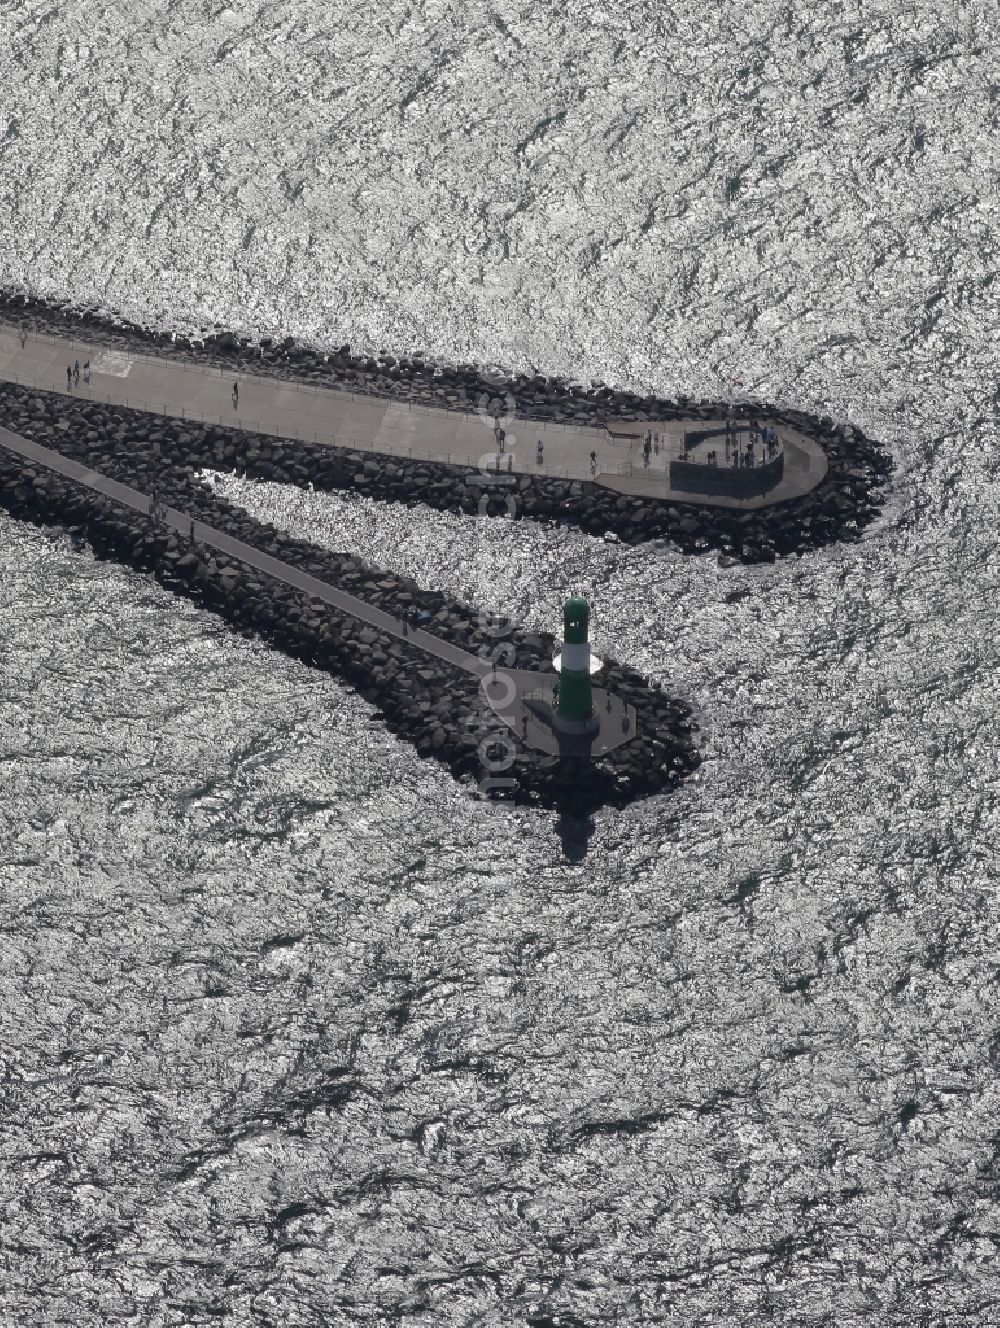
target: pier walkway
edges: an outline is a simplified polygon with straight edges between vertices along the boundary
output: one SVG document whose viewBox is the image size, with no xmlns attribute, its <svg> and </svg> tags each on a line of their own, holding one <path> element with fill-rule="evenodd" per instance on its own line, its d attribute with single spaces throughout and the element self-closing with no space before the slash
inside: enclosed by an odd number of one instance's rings
<svg viewBox="0 0 1000 1328">
<path fill-rule="evenodd" d="M 496 468 L 493 421 L 475 410 L 466 412 L 410 403 L 253 373 L 245 368 L 238 373 L 179 360 L 121 352 L 78 338 L 29 332 L 23 348 L 17 327 L 0 325 L 0 379 L 83 399 L 140 409 L 168 416 L 387 455 L 467 466 Z M 820 482 L 827 470 L 826 456 L 819 444 L 785 427 L 778 431 L 784 454 L 784 474 L 776 486 L 761 496 L 737 498 L 672 488 L 669 463 L 682 459 L 684 432 L 693 428 L 692 421 L 656 421 L 614 424 L 614 434 L 603 428 L 515 419 L 508 424 L 502 469 L 511 461 L 512 473 L 595 481 L 622 494 L 750 510 L 804 494 Z M 66 366 L 91 361 L 92 382 L 67 389 Z M 659 433 L 660 448 L 644 464 L 642 441 L 647 428 Z M 544 463 L 536 463 L 536 440 L 544 442 Z M 238 404 L 231 397 L 234 380 L 239 383 Z M 591 451 L 596 453 L 596 470 L 589 465 Z"/>
<path fill-rule="evenodd" d="M 598 756 L 635 736 L 635 709 L 599 688 L 594 689 L 595 708 L 602 719 L 600 730 L 591 739 L 559 735 L 539 720 L 539 695 L 551 696 L 554 674 L 498 667 L 495 674 L 491 663 L 409 623 L 405 631 L 402 619 L 302 571 L 176 509 L 162 507 L 160 521 L 186 539 L 192 539 L 343 612 L 423 652 L 469 673 L 479 684 L 480 691 L 500 719 L 529 745 L 552 755 Z M 26 461 L 49 469 L 136 512 L 149 515 L 152 496 L 105 476 L 54 450 L 0 427 L 0 445 Z"/>
</svg>

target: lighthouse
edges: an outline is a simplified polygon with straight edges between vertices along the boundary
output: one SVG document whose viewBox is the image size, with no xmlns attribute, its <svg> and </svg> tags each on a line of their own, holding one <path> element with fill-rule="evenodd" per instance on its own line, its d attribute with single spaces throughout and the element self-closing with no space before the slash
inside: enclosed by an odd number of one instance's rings
<svg viewBox="0 0 1000 1328">
<path fill-rule="evenodd" d="M 594 714 L 591 685 L 591 674 L 601 667 L 600 661 L 592 660 L 589 642 L 589 608 L 586 600 L 581 596 L 574 595 L 567 600 L 564 607 L 564 640 L 561 652 L 553 659 L 554 667 L 560 673 L 557 713 L 559 719 L 575 724 L 589 721 Z"/>
</svg>

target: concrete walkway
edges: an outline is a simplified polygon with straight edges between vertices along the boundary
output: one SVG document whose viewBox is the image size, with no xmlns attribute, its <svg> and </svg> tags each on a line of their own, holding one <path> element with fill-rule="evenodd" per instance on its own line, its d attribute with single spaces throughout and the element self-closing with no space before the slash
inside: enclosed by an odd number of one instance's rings
<svg viewBox="0 0 1000 1328">
<path fill-rule="evenodd" d="M 188 515 L 168 506 L 163 523 L 186 538 L 191 538 L 367 623 L 478 677 L 491 673 L 491 666 L 487 662 L 429 633 L 416 629 L 404 634 L 402 620 L 200 521 L 192 521 Z M 46 467 L 114 500 L 124 506 L 144 514 L 149 514 L 151 496 L 89 469 L 77 461 L 0 427 L 0 445 L 32 462 Z"/>
<path fill-rule="evenodd" d="M 473 411 L 468 413 L 391 401 L 330 387 L 314 387 L 289 380 L 243 372 L 236 376 L 207 366 L 110 350 L 85 339 L 29 333 L 23 348 L 16 326 L 0 326 L 0 379 L 90 400 L 133 407 L 166 415 L 371 452 L 494 469 L 497 457 L 492 420 Z M 684 431 L 696 427 L 692 421 L 658 421 L 614 425 L 615 430 L 514 419 L 508 424 L 502 470 L 510 457 L 513 473 L 593 480 L 624 494 L 748 510 L 798 496 L 819 484 L 827 469 L 825 453 L 815 442 L 785 428 L 778 432 L 786 455 L 783 481 L 762 497 L 739 499 L 672 489 L 669 477 L 669 463 L 682 457 Z M 66 368 L 77 360 L 91 363 L 92 382 L 67 389 Z M 646 467 L 643 462 L 642 439 L 647 429 L 656 430 L 662 443 Z M 544 464 L 536 463 L 536 441 L 544 443 Z M 590 452 L 597 452 L 596 471 L 589 466 Z M 234 380 L 240 383 L 237 403 L 232 394 Z"/>
<path fill-rule="evenodd" d="M 530 746 L 552 755 L 594 758 L 635 736 L 635 710 L 602 689 L 594 688 L 595 707 L 602 718 L 600 732 L 583 742 L 578 738 L 559 735 L 539 720 L 537 703 L 540 696 L 551 697 L 555 675 L 534 671 L 498 668 L 495 675 L 491 663 L 428 632 L 411 626 L 404 632 L 403 620 L 257 549 L 178 510 L 169 507 L 163 508 L 162 524 L 217 551 L 345 613 L 432 656 L 469 673 L 478 680 L 481 693 L 503 723 Z M 0 426 L 0 445 L 29 463 L 45 467 L 111 499 L 125 507 L 148 515 L 152 496 L 103 475 L 62 454 Z"/>
</svg>

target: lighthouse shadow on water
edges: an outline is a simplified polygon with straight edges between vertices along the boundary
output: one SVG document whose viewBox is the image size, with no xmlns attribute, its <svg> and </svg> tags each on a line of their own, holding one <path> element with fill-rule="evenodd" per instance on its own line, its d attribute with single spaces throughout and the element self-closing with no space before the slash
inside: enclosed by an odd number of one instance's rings
<svg viewBox="0 0 1000 1328">
<path fill-rule="evenodd" d="M 560 809 L 555 824 L 555 830 L 559 837 L 562 850 L 565 857 L 569 862 L 578 863 L 585 859 L 588 851 L 590 839 L 595 829 L 595 821 L 592 815 L 581 816 L 572 813 L 567 809 Z"/>
</svg>

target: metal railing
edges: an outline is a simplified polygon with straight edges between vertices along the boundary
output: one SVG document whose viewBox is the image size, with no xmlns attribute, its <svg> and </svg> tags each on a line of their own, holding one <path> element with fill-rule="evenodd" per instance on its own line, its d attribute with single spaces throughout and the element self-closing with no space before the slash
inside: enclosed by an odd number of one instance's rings
<svg viewBox="0 0 1000 1328">
<path fill-rule="evenodd" d="M 590 467 L 577 467 L 528 464 L 528 451 L 517 469 L 507 470 L 506 459 L 515 453 L 501 453 L 502 463 L 499 469 L 490 463 L 496 458 L 492 449 L 486 466 L 481 467 L 480 462 L 487 449 L 476 456 L 456 452 L 428 451 L 411 447 L 392 449 L 391 441 L 357 438 L 332 432 L 303 431 L 290 425 L 282 425 L 280 433 L 268 429 L 258 422 L 246 421 L 240 416 L 224 416 L 186 407 L 170 410 L 166 404 L 133 398 L 125 393 L 116 394 L 110 384 L 103 386 L 101 394 L 95 395 L 90 384 L 82 383 L 69 390 L 63 383 L 0 371 L 0 380 L 20 386 L 51 392 L 68 398 L 144 411 L 183 422 L 214 424 L 240 431 L 308 443 L 403 460 L 412 460 L 471 469 L 491 476 L 526 475 L 596 482 L 601 474 L 632 475 L 632 462 L 600 463 L 596 472 Z"/>
<path fill-rule="evenodd" d="M 503 453 L 499 472 L 493 463 L 495 451 L 486 446 L 475 455 L 457 451 L 431 451 L 410 447 L 393 449 L 391 442 L 360 439 L 330 431 L 306 430 L 283 424 L 274 430 L 238 415 L 220 415 L 187 407 L 171 411 L 166 404 L 115 394 L 115 377 L 105 376 L 100 395 L 95 396 L 90 386 L 82 383 L 70 390 L 62 383 L 0 370 L 0 380 L 109 405 L 147 411 L 167 418 L 209 424 L 378 456 L 465 468 L 480 472 L 482 458 L 490 455 L 484 470 L 491 476 L 527 476 L 599 483 L 603 477 L 644 478 L 651 482 L 638 496 L 684 499 L 684 492 L 672 489 L 668 467 L 630 460 L 617 461 L 601 460 L 594 466 L 559 466 L 533 461 L 530 441 L 542 434 L 564 430 L 608 434 L 606 425 L 571 424 L 515 417 L 517 432 L 527 438 L 516 470 L 506 471 L 507 452 Z M 255 374 L 247 366 L 246 375 L 279 383 L 287 393 L 308 393 L 313 399 L 324 393 L 364 403 L 377 399 L 431 415 L 446 411 L 468 418 L 483 414 L 443 403 L 416 402 L 399 394 L 373 391 L 357 392 L 339 385 L 311 384 L 270 372 Z M 96 348 L 95 354 L 124 355 L 130 360 L 156 364 L 173 360 L 189 364 L 205 375 L 210 371 L 204 360 L 181 352 L 162 357 L 137 354 L 103 343 L 93 343 L 62 329 L 33 335 L 71 340 Z M 18 333 L 24 327 L 0 317 L 0 325 Z M 219 366 L 219 379 L 234 374 L 234 366 Z M 785 452 L 785 439 L 779 434 L 779 455 Z M 742 433 L 749 427 L 740 422 L 734 432 Z M 688 434 L 704 433 L 700 430 L 684 430 L 685 442 Z M 483 423 L 489 424 L 493 418 L 487 415 Z"/>
<path fill-rule="evenodd" d="M 243 365 L 217 365 L 219 376 L 223 378 L 241 372 L 251 377 L 268 378 L 287 385 L 292 390 L 318 395 L 322 393 L 334 393 L 362 403 L 375 399 L 393 403 L 410 411 L 425 411 L 432 414 L 442 411 L 467 418 L 480 416 L 479 408 L 451 403 L 444 399 L 419 400 L 405 392 L 384 391 L 375 387 L 356 390 L 336 382 L 317 384 L 281 374 L 274 365 L 265 365 L 262 358 L 259 369 L 248 363 Z M 164 360 L 178 362 L 215 374 L 210 361 L 182 350 L 174 350 L 170 355 L 160 356 L 116 349 L 113 343 L 87 342 L 86 336 L 77 336 L 69 329 L 46 329 L 41 332 L 33 330 L 31 335 L 82 342 L 113 354 L 127 354 L 131 360 L 144 360 L 154 364 Z M 532 430 L 590 430 L 598 434 L 606 430 L 603 422 L 590 424 L 531 419 L 525 415 L 520 422 L 530 425 Z M 0 317 L 0 327 L 17 333 L 22 326 Z"/>
<path fill-rule="evenodd" d="M 692 462 L 689 453 L 717 437 L 725 443 L 727 453 L 739 450 L 739 441 L 744 438 L 749 439 L 751 434 L 755 432 L 762 435 L 760 427 L 753 431 L 749 424 L 741 421 L 727 430 L 723 428 L 703 428 L 695 430 L 682 430 L 682 459 L 692 464 L 706 464 L 711 465 L 716 463 L 697 461 Z M 776 446 L 773 453 L 769 450 L 768 461 L 772 460 L 780 453 L 784 453 L 785 445 L 783 436 L 775 429 Z"/>
</svg>

